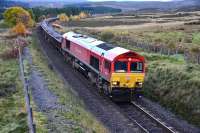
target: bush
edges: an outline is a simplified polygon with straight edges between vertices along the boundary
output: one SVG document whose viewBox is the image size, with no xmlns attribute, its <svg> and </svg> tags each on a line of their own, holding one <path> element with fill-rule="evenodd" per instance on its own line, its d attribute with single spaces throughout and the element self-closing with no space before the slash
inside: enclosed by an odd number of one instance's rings
<svg viewBox="0 0 200 133">
<path fill-rule="evenodd" d="M 114 34 L 113 33 L 108 31 L 105 31 L 101 33 L 100 36 L 103 41 L 110 41 L 114 36 Z"/>
<path fill-rule="evenodd" d="M 68 22 L 69 21 L 69 17 L 64 13 L 63 13 L 58 16 L 60 21 L 63 22 Z"/>
<path fill-rule="evenodd" d="M 82 11 L 79 15 L 80 18 L 83 19 L 88 17 L 89 15 L 87 13 L 83 12 Z"/>
<path fill-rule="evenodd" d="M 200 45 L 200 33 L 194 33 L 193 35 L 192 42 L 193 44 L 197 44 Z"/>
<path fill-rule="evenodd" d="M 26 34 L 26 28 L 24 24 L 20 22 L 21 23 L 18 23 L 14 28 L 13 26 L 12 31 L 18 35 L 20 35 L 25 36 Z"/>
<path fill-rule="evenodd" d="M 81 17 L 77 15 L 73 16 L 71 14 L 70 19 L 73 21 L 80 21 L 81 18 L 79 18 Z"/>
</svg>

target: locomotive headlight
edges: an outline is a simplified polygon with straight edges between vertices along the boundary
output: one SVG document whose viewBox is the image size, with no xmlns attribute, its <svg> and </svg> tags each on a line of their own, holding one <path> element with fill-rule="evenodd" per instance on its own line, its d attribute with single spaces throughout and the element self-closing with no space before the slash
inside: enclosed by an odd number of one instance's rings
<svg viewBox="0 0 200 133">
<path fill-rule="evenodd" d="M 137 87 L 141 88 L 143 85 L 143 83 L 141 82 L 137 82 L 136 84 L 136 88 Z"/>
<path fill-rule="evenodd" d="M 113 80 L 112 85 L 116 86 L 120 84 L 119 83 L 118 81 L 114 81 Z"/>
</svg>

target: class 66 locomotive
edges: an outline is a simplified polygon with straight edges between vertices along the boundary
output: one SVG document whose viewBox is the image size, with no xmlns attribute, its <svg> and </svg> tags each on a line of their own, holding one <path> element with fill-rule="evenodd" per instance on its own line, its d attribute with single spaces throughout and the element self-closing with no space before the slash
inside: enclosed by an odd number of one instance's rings
<svg viewBox="0 0 200 133">
<path fill-rule="evenodd" d="M 68 32 L 63 35 L 60 47 L 60 50 L 66 59 L 71 62 L 73 67 L 81 72 L 89 79 L 92 84 L 96 85 L 99 92 L 104 93 L 110 97 L 115 100 L 121 98 L 121 99 L 132 100 L 133 98 L 137 98 L 141 96 L 142 89 L 144 81 L 145 73 L 145 61 L 144 57 L 135 52 L 124 48 L 118 47 L 91 37 L 73 32 Z"/>
</svg>

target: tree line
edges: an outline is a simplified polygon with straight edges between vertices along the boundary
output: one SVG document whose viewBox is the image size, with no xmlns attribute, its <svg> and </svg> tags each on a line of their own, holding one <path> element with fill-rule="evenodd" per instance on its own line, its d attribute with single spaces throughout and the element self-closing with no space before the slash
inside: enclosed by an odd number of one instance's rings
<svg viewBox="0 0 200 133">
<path fill-rule="evenodd" d="M 40 20 L 41 16 L 49 16 L 49 17 L 53 16 L 57 16 L 59 14 L 64 13 L 68 16 L 74 15 L 78 15 L 82 12 L 86 12 L 88 14 L 97 14 L 110 13 L 114 13 L 121 12 L 121 9 L 119 9 L 108 7 L 98 6 L 100 7 L 71 7 L 67 6 L 63 8 L 50 8 L 38 7 L 32 8 L 33 13 L 35 16 L 35 20 L 38 21 Z"/>
</svg>

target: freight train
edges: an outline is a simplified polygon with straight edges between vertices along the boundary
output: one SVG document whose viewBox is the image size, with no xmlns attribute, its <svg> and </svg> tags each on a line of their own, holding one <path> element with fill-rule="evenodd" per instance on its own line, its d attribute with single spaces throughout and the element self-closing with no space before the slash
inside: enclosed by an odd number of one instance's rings
<svg viewBox="0 0 200 133">
<path fill-rule="evenodd" d="M 130 100 L 140 97 L 143 85 L 145 74 L 145 61 L 144 57 L 133 51 L 120 47 L 115 46 L 113 45 L 89 36 L 73 32 L 68 32 L 62 35 L 53 30 L 50 24 L 55 18 L 44 20 L 41 24 L 41 31 L 48 42 L 55 46 L 55 48 L 59 50 L 67 61 L 71 63 L 73 68 L 78 70 L 84 74 L 88 78 L 92 84 L 95 84 L 98 91 L 102 92 L 111 97 L 115 97 L 122 96 Z"/>
</svg>

